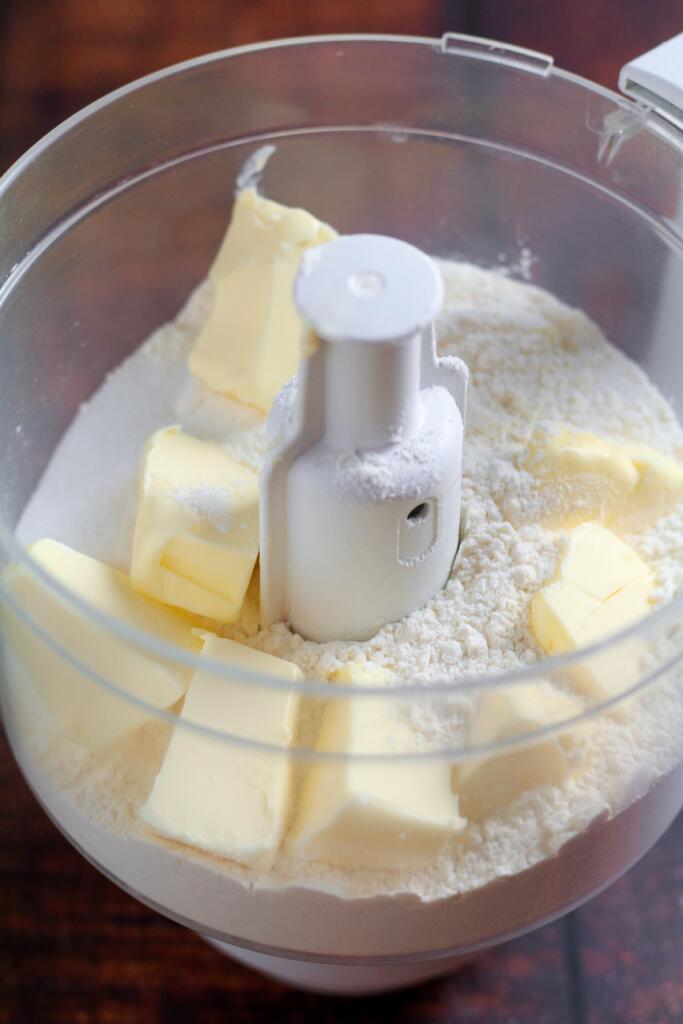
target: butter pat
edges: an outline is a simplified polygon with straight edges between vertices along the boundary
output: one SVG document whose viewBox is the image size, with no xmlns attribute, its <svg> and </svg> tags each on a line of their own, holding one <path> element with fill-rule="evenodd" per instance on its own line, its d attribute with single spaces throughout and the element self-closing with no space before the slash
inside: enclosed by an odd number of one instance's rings
<svg viewBox="0 0 683 1024">
<path fill-rule="evenodd" d="M 578 528 L 570 534 L 567 546 L 556 573 L 558 583 L 577 587 L 589 597 L 599 602 L 605 602 L 623 588 L 639 580 L 653 577 L 648 566 L 631 547 L 609 530 L 595 523 L 589 523 Z"/>
<path fill-rule="evenodd" d="M 186 696 L 179 725 L 175 728 L 159 773 L 141 817 L 160 834 L 249 866 L 269 867 L 279 847 L 290 806 L 292 770 L 287 750 L 293 741 L 298 711 L 298 693 L 287 690 L 268 689 L 255 682 L 242 683 L 214 675 L 207 670 L 196 671 Z M 208 633 L 201 656 L 225 665 L 296 682 L 303 676 L 294 664 Z M 262 751 L 204 735 L 185 726 L 188 722 L 249 740 L 278 746 L 279 752 Z"/>
<path fill-rule="evenodd" d="M 469 819 L 482 820 L 509 804 L 524 791 L 543 785 L 561 785 L 579 766 L 585 754 L 585 728 L 574 727 L 560 734 L 547 736 L 500 753 L 493 752 L 465 759 L 453 767 L 453 789 L 459 796 L 461 812 Z M 553 689 L 548 682 L 512 685 L 504 690 L 491 692 L 484 697 L 468 738 L 471 747 L 503 742 L 573 718 L 582 711 L 580 702 Z"/>
<path fill-rule="evenodd" d="M 137 589 L 160 601 L 221 622 L 234 622 L 239 614 L 258 554 L 259 546 L 258 476 L 253 470 L 236 462 L 217 443 L 200 440 L 171 427 L 156 432 L 147 443 L 142 470 L 139 505 L 133 544 L 131 579 Z"/>
<path fill-rule="evenodd" d="M 567 549 L 558 567 L 555 579 L 535 596 L 531 604 L 532 629 L 541 647 L 547 654 L 566 653 L 595 642 L 639 620 L 648 613 L 655 578 L 649 568 L 630 547 L 608 530 L 596 523 L 586 523 L 570 533 Z M 589 695 L 598 699 L 605 699 L 622 692 L 636 681 L 638 673 L 638 645 L 632 640 L 609 651 L 594 655 L 576 670 L 578 680 Z"/>
<path fill-rule="evenodd" d="M 27 691 L 34 686 L 57 730 L 63 730 L 89 748 L 99 749 L 140 727 L 152 714 L 113 693 L 86 673 L 93 672 L 114 686 L 157 709 L 168 709 L 182 697 L 189 683 L 190 671 L 181 666 L 157 658 L 118 639 L 108 628 L 101 627 L 54 594 L 21 565 L 12 565 L 3 574 L 3 586 L 56 645 L 65 650 L 65 657 L 53 649 L 10 611 L 4 612 L 11 635 L 11 657 Z M 28 549 L 36 562 L 62 585 L 101 612 L 156 639 L 182 648 L 189 653 L 198 654 L 202 644 L 192 633 L 192 620 L 135 592 L 125 574 L 53 540 L 43 538 Z"/>
<path fill-rule="evenodd" d="M 648 446 L 627 442 L 614 442 L 588 432 L 577 432 L 568 427 L 559 427 L 553 430 L 538 429 L 532 436 L 519 460 L 520 466 L 536 477 L 544 498 L 544 520 L 548 525 L 569 528 L 593 519 L 624 530 L 644 529 L 683 498 L 683 468 L 671 458 Z"/>
<path fill-rule="evenodd" d="M 189 370 L 210 388 L 267 412 L 281 386 L 297 372 L 301 351 L 302 325 L 294 306 L 292 295 L 293 285 L 304 251 L 338 237 L 336 232 L 304 210 L 287 207 L 261 197 L 252 187 L 241 191 L 235 201 L 231 223 L 210 272 L 214 293 L 213 307 L 189 357 Z"/>
<path fill-rule="evenodd" d="M 646 445 L 629 444 L 623 446 L 639 475 L 638 484 L 627 507 L 619 519 L 620 528 L 633 530 L 644 529 L 658 517 L 667 513 L 679 502 L 683 499 L 683 467 L 668 456 Z"/>
<path fill-rule="evenodd" d="M 389 671 L 371 662 L 349 662 L 340 668 L 333 671 L 329 677 L 330 681 L 337 683 L 351 683 L 355 682 L 364 685 L 377 685 L 391 681 L 393 677 Z"/>
<path fill-rule="evenodd" d="M 552 477 L 586 474 L 598 475 L 606 478 L 621 495 L 628 495 L 638 483 L 638 472 L 629 457 L 615 445 L 589 432 L 576 432 L 567 427 L 562 427 L 552 434 L 538 429 L 530 440 L 523 456 L 521 464 L 531 472 Z"/>
<path fill-rule="evenodd" d="M 366 754 L 394 754 L 414 752 L 412 731 L 401 718 L 393 699 L 360 696 L 329 700 L 324 712 L 316 747 L 318 752 L 348 752 L 351 761 L 313 763 L 306 774 L 293 826 L 286 842 L 286 851 L 294 856 L 345 868 L 412 870 L 433 862 L 447 838 L 464 827 L 450 783 L 450 765 L 441 761 L 366 763 L 352 760 Z M 361 677 L 370 666 L 344 666 L 336 681 L 362 682 L 380 682 L 380 669 L 370 671 L 371 679 Z"/>
</svg>

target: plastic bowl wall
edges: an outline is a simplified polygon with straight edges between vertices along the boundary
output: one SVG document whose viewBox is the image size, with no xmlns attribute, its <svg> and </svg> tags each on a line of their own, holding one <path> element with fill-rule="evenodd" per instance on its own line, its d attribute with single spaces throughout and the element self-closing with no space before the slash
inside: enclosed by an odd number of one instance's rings
<svg viewBox="0 0 683 1024">
<path fill-rule="evenodd" d="M 15 166 L 0 183 L 2 250 L 0 254 L 0 498 L 2 566 L 21 561 L 43 597 L 24 602 L 2 585 L 5 724 L 22 770 L 50 815 L 87 857 L 118 883 L 164 913 L 218 939 L 255 950 L 335 963 L 401 963 L 464 953 L 536 926 L 597 892 L 641 856 L 666 828 L 682 803 L 680 751 L 670 750 L 655 773 L 630 778 L 619 800 L 621 813 L 598 815 L 588 828 L 534 867 L 498 881 L 469 902 L 455 897 L 428 903 L 408 894 L 373 903 L 295 887 L 253 889 L 212 860 L 167 844 L 162 865 L 154 841 L 109 830 L 92 821 L 85 797 L 74 805 L 51 757 L 61 741 L 92 745 L 55 695 L 54 679 L 64 679 L 108 721 L 127 715 L 168 733 L 174 720 L 134 702 L 111 665 L 72 657 L 58 624 L 70 615 L 104 645 L 190 673 L 194 657 L 160 647 L 93 612 L 45 578 L 13 541 L 13 530 L 62 433 L 82 403 L 155 327 L 172 318 L 204 275 L 224 231 L 236 179 L 247 157 L 267 143 L 277 147 L 262 176 L 263 191 L 285 203 L 305 206 L 346 233 L 359 230 L 395 234 L 436 255 L 458 257 L 533 281 L 593 317 L 614 343 L 640 364 L 679 411 L 683 400 L 683 352 L 678 331 L 683 313 L 683 151 L 672 130 L 635 112 L 628 102 L 535 59 L 450 38 L 443 41 L 360 37 L 302 40 L 214 55 L 152 76 L 107 98 L 57 129 Z M 543 678 L 567 679 L 596 665 L 639 665 L 610 706 L 588 706 L 583 725 L 666 698 L 675 712 L 683 707 L 679 689 L 682 609 L 675 603 L 657 612 L 638 628 L 583 656 L 538 664 L 525 673 L 466 683 L 484 693 Z M 463 685 L 330 693 L 326 684 L 305 683 L 299 698 L 318 708 L 327 700 L 380 700 L 425 714 L 457 701 Z M 436 743 L 419 757 L 407 750 L 384 758 L 386 772 L 433 762 L 459 763 L 482 752 Z M 263 755 L 304 770 L 315 758 L 305 744 L 297 751 L 265 750 Z M 216 673 L 270 695 L 277 682 L 216 666 Z M 253 735 L 213 735 L 210 742 L 254 750 Z M 501 755 L 548 739 L 529 734 L 498 748 Z M 139 766 L 139 798 L 149 783 L 149 766 Z M 554 730 L 559 734 L 578 723 L 562 722 Z"/>
</svg>

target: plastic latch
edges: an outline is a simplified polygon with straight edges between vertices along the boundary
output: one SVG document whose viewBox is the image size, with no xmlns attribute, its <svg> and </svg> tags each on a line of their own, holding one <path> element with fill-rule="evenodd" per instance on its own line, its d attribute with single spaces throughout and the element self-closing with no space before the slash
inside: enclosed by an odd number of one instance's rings
<svg viewBox="0 0 683 1024">
<path fill-rule="evenodd" d="M 623 143 L 634 137 L 641 131 L 648 121 L 651 111 L 650 107 L 637 104 L 609 112 L 604 118 L 602 129 L 599 130 L 600 140 L 598 147 L 598 161 L 605 166 L 609 166 L 615 158 Z"/>
<path fill-rule="evenodd" d="M 483 60 L 508 66 L 544 77 L 548 76 L 552 70 L 554 61 L 551 56 L 507 43 L 456 33 L 444 33 L 440 41 L 440 48 L 442 52 L 475 59 Z"/>
<path fill-rule="evenodd" d="M 658 114 L 674 124 L 678 129 L 683 130 L 683 32 L 631 61 L 621 69 L 619 80 L 619 88 L 624 94 L 648 106 Z"/>
</svg>

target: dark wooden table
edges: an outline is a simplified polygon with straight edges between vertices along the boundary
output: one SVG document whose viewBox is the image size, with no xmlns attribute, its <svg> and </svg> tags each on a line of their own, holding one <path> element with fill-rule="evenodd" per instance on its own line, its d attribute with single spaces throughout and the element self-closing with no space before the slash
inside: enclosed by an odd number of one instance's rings
<svg viewBox="0 0 683 1024">
<path fill-rule="evenodd" d="M 282 1024 L 383 1021 L 439 1024 L 467 1022 L 490 1024 L 667 1024 L 683 1020 L 683 817 L 637 867 L 592 903 L 562 921 L 487 954 L 451 977 L 394 996 L 350 1001 L 323 999 L 290 991 L 226 960 L 197 938 L 141 906 L 110 884 L 77 855 L 38 809 L 0 737 L 0 1024 L 251 1024 L 270 1019 Z M 216 49 L 262 39 L 322 32 L 389 32 L 438 35 L 447 30 L 502 39 L 553 54 L 557 64 L 614 88 L 622 63 L 683 28 L 682 0 L 573 0 L 558 4 L 537 0 L 259 0 L 0 0 L 0 171 L 46 131 L 86 103 L 125 82 L 167 64 Z"/>
</svg>

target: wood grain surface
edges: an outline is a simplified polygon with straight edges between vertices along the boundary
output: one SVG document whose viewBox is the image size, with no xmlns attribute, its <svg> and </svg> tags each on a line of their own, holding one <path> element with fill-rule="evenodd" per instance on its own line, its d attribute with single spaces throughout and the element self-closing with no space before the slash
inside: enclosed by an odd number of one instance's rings
<svg viewBox="0 0 683 1024">
<path fill-rule="evenodd" d="M 4 739 L 0 739 L 0 1024 L 247 1024 L 272 1020 L 282 1024 L 354 1022 L 530 1024 L 672 1024 L 683 1019 L 683 817 L 633 871 L 585 907 L 557 923 L 486 954 L 450 977 L 393 996 L 356 1000 L 326 999 L 291 991 L 227 960 L 193 935 L 148 910 L 103 878 L 70 847 L 37 806 L 15 766 Z M 64 117 L 117 86 L 167 64 L 224 47 L 283 36 L 352 31 L 439 35 L 447 29 L 502 39 L 553 54 L 557 64 L 614 88 L 619 68 L 626 60 L 683 28 L 682 0 L 567 0 L 561 4 L 537 0 L 326 0 L 0 0 L 0 170 Z"/>
</svg>

